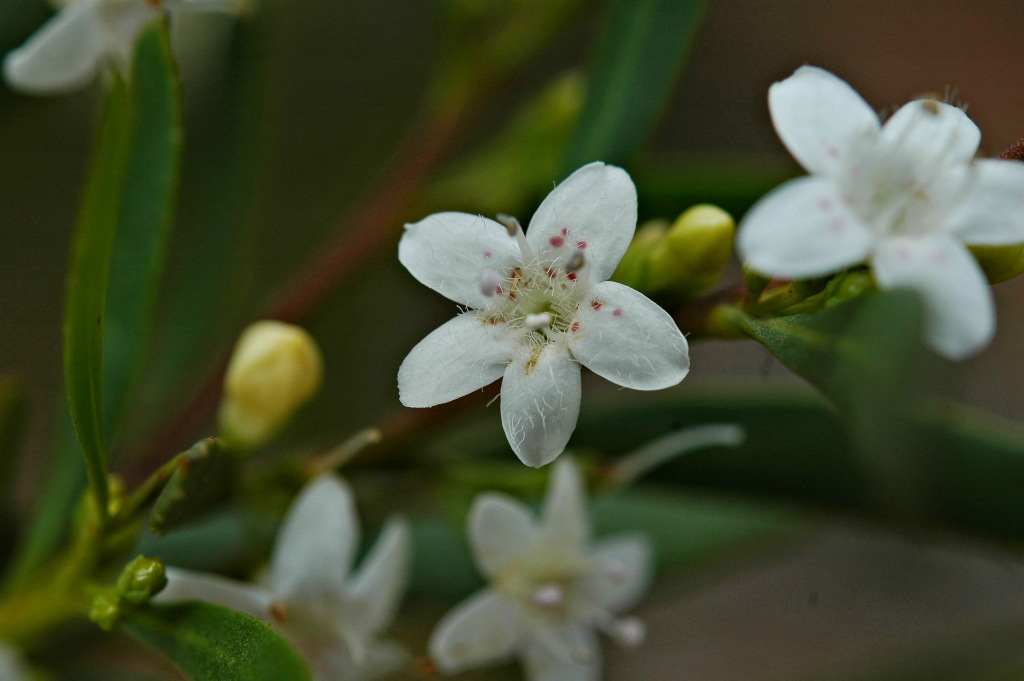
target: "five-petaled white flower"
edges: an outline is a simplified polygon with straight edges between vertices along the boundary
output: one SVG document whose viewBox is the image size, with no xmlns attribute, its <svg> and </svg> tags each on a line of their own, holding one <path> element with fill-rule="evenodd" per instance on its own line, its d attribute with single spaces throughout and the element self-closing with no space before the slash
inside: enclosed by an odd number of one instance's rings
<svg viewBox="0 0 1024 681">
<path fill-rule="evenodd" d="M 407 654 L 398 645 L 378 637 L 391 621 L 407 582 L 410 555 L 410 541 L 407 525 L 401 520 L 391 520 L 353 578 L 349 576 L 360 533 L 351 492 L 340 478 L 330 473 L 319 476 L 301 492 L 279 530 L 270 567 L 268 587 L 244 584 L 223 577 L 167 567 L 168 584 L 156 599 L 165 602 L 200 600 L 223 605 L 270 621 L 286 635 L 306 658 L 317 681 L 366 681 L 394 671 L 407 660 Z"/>
<path fill-rule="evenodd" d="M 575 428 L 580 406 L 580 364 L 616 383 L 633 389 L 654 390 L 678 384 L 689 370 L 687 342 L 670 316 L 650 299 L 626 286 L 608 280 L 628 246 L 636 227 L 637 201 L 634 185 L 623 169 L 595 162 L 579 169 L 551 192 L 538 208 L 525 235 L 513 218 L 501 218 L 506 226 L 479 216 L 453 212 L 435 214 L 407 227 L 399 245 L 399 260 L 418 281 L 470 309 L 433 331 L 411 351 L 399 369 L 398 381 L 401 403 L 411 407 L 428 407 L 461 397 L 503 376 L 501 395 L 501 422 L 512 448 L 523 462 L 535 467 L 547 464 L 561 453 Z"/>
<path fill-rule="evenodd" d="M 882 126 L 873 110 L 844 82 L 823 69 L 805 66 L 769 89 L 769 106 L 775 129 L 790 152 L 812 175 L 785 183 L 754 206 L 742 222 L 737 246 L 751 267 L 768 275 L 812 279 L 868 260 L 881 289 L 905 287 L 918 291 L 926 307 L 926 338 L 936 351 L 952 359 L 964 358 L 983 349 L 994 335 L 995 317 L 992 296 L 984 275 L 964 244 L 997 245 L 1024 242 L 1024 164 L 1014 161 L 974 160 L 981 132 L 960 108 L 930 99 L 919 99 L 903 106 Z"/>
<path fill-rule="evenodd" d="M 583 488 L 578 469 L 572 461 L 563 457 L 555 467 L 538 525 L 525 505 L 502 494 L 486 493 L 477 497 L 469 514 L 468 533 L 476 562 L 491 584 L 448 613 L 439 623 L 429 642 L 430 655 L 442 671 L 450 673 L 520 657 L 530 681 L 597 681 L 600 677 L 600 652 L 594 629 L 603 630 L 624 646 L 639 646 L 644 636 L 643 622 L 634 618 L 616 618 L 617 614 L 632 606 L 646 590 L 650 577 L 651 552 L 648 543 L 637 535 L 618 535 L 592 544 Z"/>
<path fill-rule="evenodd" d="M 130 64 L 136 41 L 143 28 L 160 16 L 162 12 L 213 11 L 236 13 L 241 9 L 240 0 L 52 0 L 60 10 L 24 44 L 7 55 L 3 64 L 4 77 L 12 88 L 30 94 L 43 95 L 65 93 L 79 89 L 91 83 L 106 64 L 125 71 Z"/>
</svg>

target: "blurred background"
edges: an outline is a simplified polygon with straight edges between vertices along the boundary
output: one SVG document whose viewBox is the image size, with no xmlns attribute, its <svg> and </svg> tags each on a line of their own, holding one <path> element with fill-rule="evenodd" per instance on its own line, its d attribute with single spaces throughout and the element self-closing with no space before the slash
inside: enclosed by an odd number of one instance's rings
<svg viewBox="0 0 1024 681">
<path fill-rule="evenodd" d="M 366 225 L 359 212 L 383 185 L 396 191 L 429 161 L 425 189 L 403 198 L 395 219 L 335 291 L 318 303 L 305 322 L 324 350 L 327 373 L 324 390 L 287 431 L 279 449 L 320 448 L 401 413 L 395 382 L 397 367 L 412 345 L 453 313 L 454 305 L 418 284 L 396 262 L 399 225 L 438 209 L 515 213 L 525 222 L 549 187 L 565 173 L 543 150 L 522 190 L 473 172 L 473 162 L 521 110 L 567 73 L 584 79 L 605 28 L 605 3 L 580 1 L 539 47 L 523 41 L 524 62 L 473 92 L 450 127 L 437 131 L 437 149 L 424 150 L 424 121 L 446 107 L 446 86 L 431 79 L 438 62 L 454 54 L 472 62 L 477 44 L 449 18 L 452 3 L 402 0 L 293 0 L 265 3 L 258 15 L 238 22 L 219 16 L 190 17 L 173 27 L 184 79 L 185 157 L 180 200 L 150 366 L 121 444 L 151 437 L 195 390 L 242 327 L 333 239 Z M 942 678 L 1024 678 L 1024 560 L 1010 548 L 948 536 L 900 532 L 828 512 L 799 517 L 800 536 L 772 546 L 740 547 L 718 561 L 659 581 L 639 613 L 649 624 L 649 641 L 637 652 L 609 651 L 606 679 L 619 680 L 935 679 L 965 658 L 1001 661 L 991 669 Z M 711 0 L 655 131 L 627 166 L 639 185 L 641 218 L 672 218 L 697 200 L 717 200 L 739 217 L 755 195 L 735 189 L 733 181 L 764 190 L 798 172 L 771 130 L 766 104 L 766 87 L 808 62 L 843 77 L 882 113 L 921 93 L 937 93 L 963 105 L 982 131 L 982 154 L 995 155 L 1024 135 L 1023 39 L 1024 5 L 1017 0 L 849 0 Z M 34 99 L 0 89 L 0 373 L 26 385 L 31 416 L 19 476 L 19 506 L 27 513 L 44 472 L 61 415 L 61 317 L 69 241 L 98 111 L 96 92 Z M 999 331 L 991 348 L 976 359 L 944 369 L 938 384 L 952 397 L 1000 416 L 1023 421 L 1021 339 L 1024 335 L 1024 280 L 996 285 Z M 702 341 L 691 344 L 692 373 L 675 391 L 686 400 L 725 385 L 783 386 L 800 392 L 802 383 L 753 341 Z M 0 52 L 23 42 L 48 14 L 36 0 L 1 0 Z M 564 109 L 551 108 L 539 125 L 566 143 L 586 80 L 563 82 Z M 606 399 L 633 399 L 608 384 L 592 379 L 582 407 Z M 497 422 L 497 408 L 473 405 L 475 415 Z"/>
</svg>

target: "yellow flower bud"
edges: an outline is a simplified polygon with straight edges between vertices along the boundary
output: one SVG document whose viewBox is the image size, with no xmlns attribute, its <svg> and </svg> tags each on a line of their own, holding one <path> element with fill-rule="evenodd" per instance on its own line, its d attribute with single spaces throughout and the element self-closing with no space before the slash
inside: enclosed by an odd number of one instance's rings
<svg viewBox="0 0 1024 681">
<path fill-rule="evenodd" d="M 669 223 L 664 220 L 652 220 L 640 226 L 631 243 L 612 276 L 612 280 L 641 291 L 648 291 L 647 278 L 648 263 L 651 250 L 659 243 L 663 241 L 668 230 Z"/>
<path fill-rule="evenodd" d="M 244 448 L 256 447 L 268 441 L 288 420 L 297 408 L 313 396 L 320 386 L 323 370 L 319 348 L 307 332 L 299 327 L 275 321 L 262 321 L 250 325 L 239 338 L 227 370 L 224 387 L 225 393 L 219 416 L 221 434 L 230 444 Z"/>
<path fill-rule="evenodd" d="M 735 230 L 735 222 L 729 214 L 716 206 L 702 204 L 693 207 L 681 214 L 669 229 L 665 239 L 651 250 L 648 269 L 648 285 L 652 291 L 668 291 L 682 297 L 691 297 L 713 286 L 721 277 L 731 254 Z"/>
<path fill-rule="evenodd" d="M 1012 244 L 1000 246 L 983 246 L 971 245 L 969 249 L 981 267 L 990 283 L 994 284 L 1009 280 L 1024 272 L 1024 244 Z"/>
</svg>

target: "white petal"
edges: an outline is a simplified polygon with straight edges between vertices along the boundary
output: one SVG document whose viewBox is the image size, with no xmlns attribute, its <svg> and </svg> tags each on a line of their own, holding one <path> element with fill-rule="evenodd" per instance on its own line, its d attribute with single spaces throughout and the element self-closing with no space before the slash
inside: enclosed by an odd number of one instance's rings
<svg viewBox="0 0 1024 681">
<path fill-rule="evenodd" d="M 229 579 L 218 575 L 182 569 L 168 566 L 166 570 L 167 586 L 153 599 L 158 602 L 170 603 L 188 601 L 201 601 L 219 605 L 260 618 L 267 619 L 272 597 L 267 589 Z"/>
<path fill-rule="evenodd" d="M 592 297 L 581 304 L 578 312 L 579 330 L 571 335 L 573 356 L 586 367 L 603 377 L 625 387 L 642 390 L 656 390 L 678 384 L 687 374 L 689 369 L 688 344 L 672 318 L 665 310 L 639 292 L 616 282 L 606 281 L 591 287 Z"/>
<path fill-rule="evenodd" d="M 783 143 L 800 164 L 810 172 L 835 176 L 844 163 L 854 138 L 871 134 L 879 128 L 878 116 L 846 82 L 818 67 L 803 66 L 787 79 L 773 84 L 769 90 L 769 108 L 775 129 Z"/>
<path fill-rule="evenodd" d="M 428 648 L 431 657 L 441 670 L 448 674 L 479 666 L 489 665 L 511 657 L 523 636 L 524 626 L 522 615 L 518 607 L 512 602 L 492 589 L 484 589 L 457 606 L 443 617 L 431 635 Z"/>
<path fill-rule="evenodd" d="M 81 0 L 65 7 L 32 36 L 25 44 L 9 53 L 4 60 L 4 77 L 11 87 L 24 92 L 37 95 L 56 94 L 73 91 L 91 83 L 105 54 L 105 36 L 97 0 Z"/>
<path fill-rule="evenodd" d="M 143 29 L 161 16 L 161 11 L 146 1 L 134 0 L 113 5 L 107 4 L 104 8 L 104 21 L 106 29 L 108 52 L 117 59 L 123 68 L 128 71 L 133 60 L 136 43 Z"/>
<path fill-rule="evenodd" d="M 991 160 L 979 160 L 974 164 L 972 183 L 969 190 L 956 205 L 947 223 L 948 228 L 969 244 L 988 245 L 999 245 L 1024 242 L 1024 163 L 1017 161 Z"/>
<path fill-rule="evenodd" d="M 557 646 L 553 646 L 550 642 L 531 641 L 524 652 L 524 664 L 527 680 L 532 681 L 599 681 L 601 674 L 601 652 L 595 635 L 590 629 L 578 625 L 564 628 Z"/>
<path fill-rule="evenodd" d="M 751 268 L 766 275 L 789 278 L 811 278 L 831 273 L 864 260 L 870 251 L 873 236 L 848 206 L 831 180 L 818 177 L 805 177 L 790 181 L 777 188 L 758 201 L 745 216 L 741 224 L 737 242 L 739 253 Z"/>
<path fill-rule="evenodd" d="M 357 604 L 359 612 L 352 625 L 371 633 L 377 633 L 385 629 L 394 617 L 399 603 L 407 585 L 411 559 L 410 533 L 406 521 L 394 519 L 388 522 L 378 539 L 362 563 L 350 586 L 350 595 Z"/>
<path fill-rule="evenodd" d="M 0 640 L 0 679 L 7 681 L 30 681 L 34 676 L 24 661 L 18 649 Z"/>
<path fill-rule="evenodd" d="M 609 278 L 628 247 L 635 231 L 637 219 L 637 199 L 635 187 L 628 174 L 620 168 L 596 162 L 581 167 L 554 189 L 544 200 L 531 220 L 527 233 L 527 238 L 540 260 L 567 259 L 577 250 L 583 250 L 586 267 L 592 268 L 590 275 L 592 281 L 602 281 Z"/>
<path fill-rule="evenodd" d="M 879 140 L 884 147 L 898 152 L 900 157 L 914 160 L 918 178 L 926 178 L 945 167 L 969 162 L 976 153 L 980 140 L 980 131 L 960 108 L 930 99 L 922 99 L 904 104 L 883 126 Z"/>
<path fill-rule="evenodd" d="M 903 287 L 912 289 L 921 294 L 926 310 L 925 332 L 928 343 L 939 353 L 951 359 L 963 359 L 979 352 L 990 342 L 995 330 L 995 314 L 991 291 L 979 266 L 964 246 L 950 237 L 929 237 L 920 239 L 898 238 L 887 240 L 877 251 L 872 261 L 875 276 L 880 286 L 886 289 Z"/>
<path fill-rule="evenodd" d="M 427 407 L 450 401 L 486 386 L 502 376 L 513 353 L 512 341 L 504 324 L 490 324 L 479 319 L 476 312 L 472 311 L 457 316 L 432 332 L 415 346 L 400 366 L 398 376 L 399 393 L 402 404 L 409 407 Z"/>
<path fill-rule="evenodd" d="M 502 225 L 483 217 L 457 212 L 445 212 L 431 215 L 416 223 L 407 224 L 399 245 L 399 260 L 418 281 L 456 302 L 475 308 L 485 307 L 490 299 L 481 292 L 480 277 L 486 268 L 503 275 L 520 261 L 519 251 L 515 241 Z"/>
<path fill-rule="evenodd" d="M 590 532 L 590 525 L 586 501 L 586 496 L 581 475 L 577 465 L 570 457 L 564 457 L 555 466 L 545 497 L 543 509 L 543 524 L 544 540 L 556 546 L 572 549 L 583 545 L 588 539 Z"/>
<path fill-rule="evenodd" d="M 581 399 L 580 366 L 570 356 L 567 349 L 549 343 L 541 350 L 525 353 L 511 362 L 505 372 L 501 389 L 501 414 L 504 431 L 514 452 L 527 465 L 539 467 L 551 462 L 563 451 L 576 425 Z"/>
<path fill-rule="evenodd" d="M 283 600 L 321 600 L 339 595 L 343 592 L 359 539 L 358 521 L 351 492 L 346 484 L 336 475 L 329 473 L 321 475 L 308 484 L 298 496 L 278 532 L 271 564 L 271 588 L 275 598 Z"/>
<path fill-rule="evenodd" d="M 593 595 L 593 600 L 614 615 L 634 606 L 648 588 L 652 575 L 652 551 L 649 543 L 644 537 L 637 535 L 621 535 L 603 539 L 595 544 L 591 556 L 594 572 L 588 576 L 586 583 L 587 592 Z"/>
<path fill-rule="evenodd" d="M 503 494 L 493 493 L 484 493 L 476 496 L 468 518 L 468 537 L 477 563 L 484 574 L 489 577 L 494 576 L 510 563 L 523 556 L 531 547 L 535 534 L 533 518 L 528 508 L 520 502 Z"/>
</svg>

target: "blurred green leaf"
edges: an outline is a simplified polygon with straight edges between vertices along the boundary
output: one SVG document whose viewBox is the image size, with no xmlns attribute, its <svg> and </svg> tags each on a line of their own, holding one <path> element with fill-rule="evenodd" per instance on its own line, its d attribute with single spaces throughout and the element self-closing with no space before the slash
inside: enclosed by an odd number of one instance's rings
<svg viewBox="0 0 1024 681">
<path fill-rule="evenodd" d="M 132 153 L 123 190 L 110 276 L 104 335 L 104 421 L 107 433 L 113 436 L 135 391 L 138 377 L 149 350 L 155 305 L 163 272 L 167 246 L 173 223 L 172 217 L 177 191 L 182 141 L 180 93 L 167 35 L 162 25 L 157 24 L 143 33 L 137 47 L 132 84 L 132 95 L 136 116 Z"/>
<path fill-rule="evenodd" d="M 85 447 L 73 421 L 81 420 L 88 429 L 94 477 L 102 474 L 105 493 L 105 463 L 97 467 L 96 455 L 106 457 L 106 441 L 118 426 L 118 411 L 129 400 L 147 348 L 175 192 L 181 141 L 179 91 L 164 28 L 160 24 L 144 32 L 139 41 L 132 88 L 117 80 L 110 91 L 79 218 L 66 313 L 65 363 L 78 363 L 67 372 L 70 411 L 78 410 L 78 420 L 65 411 L 58 432 L 57 453 L 45 491 L 40 495 L 33 520 L 18 553 L 9 583 L 18 583 L 56 550 L 64 535 L 68 519 L 85 484 L 86 472 L 81 463 Z M 71 380 L 75 382 L 75 407 L 71 401 Z"/>
<path fill-rule="evenodd" d="M 926 432 L 919 426 L 918 413 L 932 356 L 922 344 L 923 308 L 918 296 L 907 290 L 868 295 L 824 311 L 759 320 L 736 311 L 734 322 L 777 357 L 782 363 L 811 382 L 836 404 L 850 430 L 852 440 L 862 459 L 864 472 L 874 478 L 880 504 L 890 504 L 908 513 L 921 512 L 926 499 L 915 490 L 916 473 L 911 469 L 920 458 L 920 451 L 930 446 Z"/>
<path fill-rule="evenodd" d="M 73 240 L 73 249 L 68 280 L 64 325 L 64 372 L 69 409 L 87 469 L 91 489 L 101 513 L 105 514 L 108 496 L 107 481 L 107 439 L 103 422 L 103 339 L 106 298 L 113 250 L 130 153 L 134 114 L 131 94 L 124 80 L 114 77 L 107 92 L 103 117 L 97 140 L 95 153 Z"/>
<path fill-rule="evenodd" d="M 697 488 L 722 492 L 751 499 L 774 499 L 898 526 L 950 531 L 986 539 L 1024 543 L 1024 515 L 1019 510 L 1020 489 L 1024 481 L 1024 432 L 1019 425 L 950 404 L 918 418 L 931 447 L 916 451 L 908 469 L 915 477 L 909 482 L 923 506 L 908 517 L 904 508 L 894 506 L 877 489 L 879 476 L 866 468 L 866 462 L 853 444 L 835 409 L 815 394 L 756 383 L 740 383 L 727 388 L 688 383 L 693 394 L 654 394 L 618 393 L 601 403 L 586 400 L 570 447 L 613 457 L 635 449 L 637 445 L 690 426 L 726 422 L 736 423 L 746 430 L 747 440 L 737 447 L 719 447 L 692 452 L 655 470 L 648 479 L 690 490 Z M 513 456 L 492 413 L 472 424 L 457 423 L 447 437 L 436 438 L 414 454 L 422 460 L 465 461 Z M 906 454 L 895 450 L 881 453 L 896 459 Z"/>
<path fill-rule="evenodd" d="M 177 459 L 177 467 L 153 505 L 150 517 L 150 529 L 154 534 L 162 535 L 195 518 L 226 500 L 229 496 L 232 484 L 235 459 L 230 452 L 226 452 L 218 440 L 211 438 L 199 442 Z"/>
<path fill-rule="evenodd" d="M 223 607 L 205 603 L 193 602 L 173 605 L 151 605 L 141 608 L 131 608 L 125 613 L 124 626 L 132 635 L 167 655 L 194 681 L 308 681 L 310 676 L 303 661 L 290 645 L 265 622 Z"/>
<path fill-rule="evenodd" d="M 702 0 L 611 0 L 588 85 L 588 91 L 583 110 L 565 160 L 565 174 L 593 160 L 621 164 L 629 160 L 645 140 L 656 122 L 689 49 L 706 2 Z"/>
</svg>

